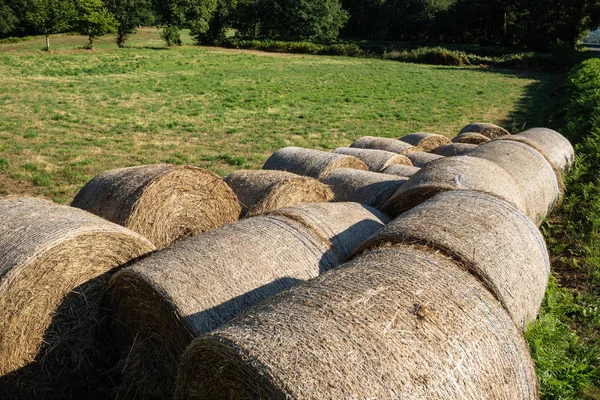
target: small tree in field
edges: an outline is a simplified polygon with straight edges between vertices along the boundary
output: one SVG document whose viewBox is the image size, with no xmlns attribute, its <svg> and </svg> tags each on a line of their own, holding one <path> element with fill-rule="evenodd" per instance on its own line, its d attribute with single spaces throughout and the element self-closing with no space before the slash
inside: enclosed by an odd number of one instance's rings
<svg viewBox="0 0 600 400">
<path fill-rule="evenodd" d="M 73 16 L 74 11 L 72 4 L 69 0 L 29 0 L 27 9 L 26 18 L 29 23 L 33 26 L 35 30 L 45 35 L 46 39 L 46 50 L 50 51 L 50 35 L 66 31 L 69 27 Z"/>
<path fill-rule="evenodd" d="M 118 23 L 115 18 L 105 7 L 102 0 L 77 0 L 77 21 L 76 25 L 78 32 L 88 36 L 88 48 L 93 50 L 94 39 L 107 34 L 116 32 L 118 25 Z"/>
<path fill-rule="evenodd" d="M 154 17 L 151 10 L 149 0 L 106 0 L 105 2 L 108 9 L 114 16 L 118 23 L 117 34 L 117 38 L 116 40 L 119 47 L 125 47 L 125 43 L 129 35 L 133 34 L 138 26 L 143 25 L 151 25 L 154 21 Z"/>
<path fill-rule="evenodd" d="M 168 46 L 178 46 L 182 44 L 179 32 L 182 27 L 186 25 L 186 15 L 190 9 L 192 0 L 153 0 L 153 7 L 158 25 L 161 27 L 161 36 L 165 41 Z"/>
</svg>

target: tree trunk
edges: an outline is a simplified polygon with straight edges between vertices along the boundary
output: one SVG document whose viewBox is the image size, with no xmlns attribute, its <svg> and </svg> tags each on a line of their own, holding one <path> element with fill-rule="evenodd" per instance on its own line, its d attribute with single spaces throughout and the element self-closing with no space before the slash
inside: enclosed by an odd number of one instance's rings
<svg viewBox="0 0 600 400">
<path fill-rule="evenodd" d="M 50 47 L 49 34 L 47 34 L 45 35 L 46 41 L 46 51 L 50 51 Z"/>
<path fill-rule="evenodd" d="M 118 34 L 117 37 L 117 44 L 119 48 L 124 48 L 125 46 L 126 36 L 122 34 Z"/>
<path fill-rule="evenodd" d="M 93 36 L 90 35 L 88 38 L 89 40 L 88 47 L 91 51 L 93 48 L 94 40 Z"/>
</svg>

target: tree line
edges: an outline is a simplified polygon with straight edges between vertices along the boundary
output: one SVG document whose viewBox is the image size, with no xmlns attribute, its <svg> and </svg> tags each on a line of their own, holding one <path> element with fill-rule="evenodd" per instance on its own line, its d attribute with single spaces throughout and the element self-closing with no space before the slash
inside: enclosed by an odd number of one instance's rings
<svg viewBox="0 0 600 400">
<path fill-rule="evenodd" d="M 93 46 L 94 38 L 109 33 L 116 33 L 118 46 L 124 46 L 128 37 L 138 26 L 156 25 L 161 28 L 161 35 L 168 45 L 181 45 L 179 30 L 188 27 L 196 41 L 201 44 L 217 44 L 224 39 L 227 31 L 232 28 L 239 37 L 293 41 L 331 42 L 340 39 L 388 41 L 413 41 L 518 46 L 535 50 L 547 50 L 556 45 L 574 46 L 586 33 L 600 25 L 600 2 L 596 0 L 0 0 L 0 37 L 43 34 L 48 38 L 52 34 L 64 32 L 77 32 L 89 36 L 89 46 Z"/>
</svg>

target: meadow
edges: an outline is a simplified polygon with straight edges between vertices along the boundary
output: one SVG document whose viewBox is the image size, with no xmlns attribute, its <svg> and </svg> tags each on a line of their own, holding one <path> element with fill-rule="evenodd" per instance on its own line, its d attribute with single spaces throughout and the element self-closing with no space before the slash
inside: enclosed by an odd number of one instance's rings
<svg viewBox="0 0 600 400">
<path fill-rule="evenodd" d="M 96 174 L 111 168 L 161 162 L 198 165 L 223 174 L 242 168 L 259 168 L 273 150 L 290 145 L 327 149 L 347 145 L 355 138 L 366 135 L 397 137 L 416 131 L 427 131 L 453 136 L 467 123 L 480 120 L 500 124 L 515 132 L 537 125 L 559 128 L 555 110 L 562 100 L 557 93 L 564 76 L 558 73 L 502 70 L 478 67 L 452 67 L 410 64 L 374 59 L 264 53 L 253 51 L 192 46 L 188 35 L 184 35 L 185 47 L 165 48 L 155 29 L 145 28 L 132 37 L 128 48 L 118 49 L 111 36 L 100 39 L 95 50 L 84 50 L 85 37 L 68 35 L 52 36 L 52 52 L 45 52 L 43 37 L 0 45 L 0 194 L 32 194 L 48 197 L 60 203 L 69 203 L 81 186 Z"/>
</svg>

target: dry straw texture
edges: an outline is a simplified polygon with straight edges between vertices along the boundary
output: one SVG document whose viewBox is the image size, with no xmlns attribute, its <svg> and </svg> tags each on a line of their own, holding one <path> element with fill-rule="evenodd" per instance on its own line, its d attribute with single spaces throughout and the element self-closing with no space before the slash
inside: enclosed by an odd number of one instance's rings
<svg viewBox="0 0 600 400">
<path fill-rule="evenodd" d="M 353 142 L 349 147 L 355 148 L 374 149 L 388 151 L 405 155 L 413 151 L 417 151 L 421 149 L 399 140 L 395 139 L 380 137 L 366 136 L 358 139 Z"/>
<path fill-rule="evenodd" d="M 378 209 L 385 203 L 408 178 L 402 178 L 397 176 L 380 173 L 350 169 L 339 169 L 328 175 L 323 181 L 326 184 L 331 188 L 335 196 L 335 201 L 350 202 L 356 202 L 368 205 Z"/>
<path fill-rule="evenodd" d="M 125 374 L 121 390 L 124 397 L 165 398 L 172 396 L 177 365 L 181 353 L 193 338 L 215 328 L 256 303 L 302 280 L 310 279 L 342 263 L 356 247 L 387 222 L 379 219 L 372 211 L 376 211 L 354 203 L 319 203 L 312 205 L 301 205 L 274 211 L 279 215 L 264 215 L 246 219 L 180 242 L 118 273 L 111 279 L 108 292 L 120 327 L 118 332 L 123 348 L 123 358 L 120 366 Z"/>
<path fill-rule="evenodd" d="M 562 184 L 560 177 L 542 154 L 531 147 L 520 142 L 505 140 L 496 140 L 481 145 L 469 152 L 468 156 L 489 160 L 501 167 L 512 176 L 519 186 L 527 204 L 527 215 L 539 225 L 545 217 L 560 201 Z"/>
<path fill-rule="evenodd" d="M 474 157 L 456 156 L 441 159 L 433 162 L 424 167 L 401 186 L 381 209 L 390 216 L 396 216 L 414 207 L 438 193 L 451 190 L 467 190 L 487 193 L 509 202 L 525 212 L 528 206 L 519 185 L 511 175 L 492 162 Z"/>
<path fill-rule="evenodd" d="M 412 163 L 406 156 L 391 152 L 382 150 L 369 149 L 347 148 L 342 147 L 333 151 L 333 153 L 353 156 L 363 161 L 368 167 L 370 171 L 377 172 L 382 172 L 387 167 L 391 165 L 405 165 L 412 166 Z"/>
<path fill-rule="evenodd" d="M 94 336 L 100 299 L 109 272 L 118 266 L 155 249 L 150 242 L 138 234 L 79 209 L 57 205 L 46 200 L 31 198 L 9 198 L 0 200 L 0 375 L 11 373 L 16 377 L 38 367 L 42 369 L 40 377 L 54 379 L 54 385 L 58 387 L 62 375 L 78 374 L 92 366 L 95 342 Z M 8 389 L 8 384 L 2 383 L 3 388 Z M 27 385 L 43 383 L 35 382 Z"/>
<path fill-rule="evenodd" d="M 330 153 L 318 150 L 294 147 L 287 147 L 274 152 L 261 168 L 265 170 L 279 170 L 288 171 L 299 175 L 308 176 L 317 179 L 323 178 L 329 173 L 336 169 L 343 168 L 352 168 L 362 170 L 368 170 L 367 165 L 363 162 L 355 157 Z"/>
<path fill-rule="evenodd" d="M 388 167 L 382 172 L 385 174 L 394 175 L 402 177 L 411 177 L 421 169 L 418 167 L 413 166 L 397 165 L 392 165 Z"/>
<path fill-rule="evenodd" d="M 366 243 L 361 247 L 360 252 L 387 243 L 415 243 L 424 245 L 440 251 L 458 260 L 480 279 L 502 304 L 518 327 L 525 331 L 527 324 L 535 320 L 544 296 L 550 269 L 549 257 L 543 237 L 533 222 L 522 212 L 503 200 L 481 193 L 466 191 L 450 191 L 438 195 L 401 215 L 379 231 Z"/>
<path fill-rule="evenodd" d="M 209 171 L 194 167 L 161 164 L 123 168 L 107 171 L 97 176 L 85 185 L 72 202 L 72 206 L 86 210 L 141 234 L 155 244 L 158 248 L 162 248 L 176 240 L 201 233 L 238 219 L 241 208 L 234 194 L 219 176 Z"/>
<path fill-rule="evenodd" d="M 490 141 L 488 137 L 476 132 L 466 132 L 458 135 L 451 140 L 454 144 L 455 143 L 480 144 Z"/>
<path fill-rule="evenodd" d="M 452 142 L 446 137 L 441 135 L 423 132 L 416 132 L 399 138 L 399 140 L 414 146 L 418 147 L 425 152 L 429 152 L 442 145 L 447 144 Z"/>
<path fill-rule="evenodd" d="M 559 171 L 563 172 L 569 169 L 574 162 L 574 149 L 570 142 L 561 134 L 553 130 L 545 128 L 533 128 L 519 134 L 502 137 L 501 139 L 519 141 L 528 145 L 539 151 L 549 162 L 553 167 Z"/>
<path fill-rule="evenodd" d="M 411 161 L 415 167 L 419 167 L 420 168 L 435 160 L 442 158 L 443 156 L 426 152 L 419 151 L 415 151 L 408 154 L 407 156 Z"/>
<path fill-rule="evenodd" d="M 508 131 L 501 127 L 493 124 L 488 123 L 476 122 L 468 125 L 461 129 L 459 135 L 466 133 L 478 133 L 490 139 L 495 139 L 502 136 L 511 134 Z"/>
<path fill-rule="evenodd" d="M 177 399 L 253 398 L 282 399 L 538 399 L 538 386 L 527 344 L 502 307 L 478 280 L 461 268 L 451 259 L 427 249 L 399 245 L 371 251 L 344 266 L 278 295 L 254 308 L 250 312 L 213 332 L 194 341 L 188 348 L 182 360 L 178 377 Z"/>
<path fill-rule="evenodd" d="M 235 193 L 242 206 L 242 215 L 249 217 L 280 208 L 304 203 L 327 202 L 333 200 L 333 194 L 329 188 L 313 178 L 305 177 L 283 171 L 262 170 L 248 171 L 236 171 L 226 177 L 225 181 Z"/>
<path fill-rule="evenodd" d="M 435 154 L 447 157 L 457 156 L 462 155 L 478 146 L 473 144 L 459 143 L 452 143 L 450 144 L 443 145 L 435 149 L 432 153 Z"/>
</svg>

